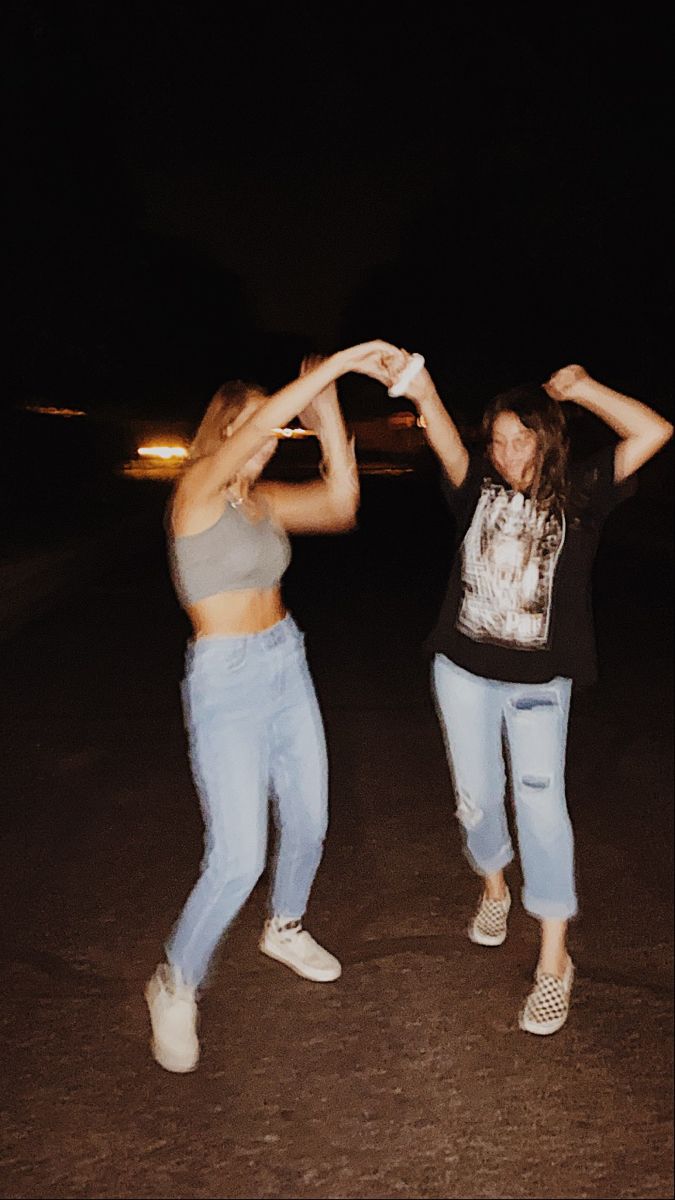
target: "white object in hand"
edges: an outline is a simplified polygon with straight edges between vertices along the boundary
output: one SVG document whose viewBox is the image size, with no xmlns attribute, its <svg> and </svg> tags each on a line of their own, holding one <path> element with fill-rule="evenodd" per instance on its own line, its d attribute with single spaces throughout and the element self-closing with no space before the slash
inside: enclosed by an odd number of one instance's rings
<svg viewBox="0 0 675 1200">
<path fill-rule="evenodd" d="M 388 390 L 389 397 L 398 397 L 403 395 L 409 385 L 423 367 L 425 362 L 424 356 L 418 353 L 414 353 L 398 378 Z"/>
</svg>

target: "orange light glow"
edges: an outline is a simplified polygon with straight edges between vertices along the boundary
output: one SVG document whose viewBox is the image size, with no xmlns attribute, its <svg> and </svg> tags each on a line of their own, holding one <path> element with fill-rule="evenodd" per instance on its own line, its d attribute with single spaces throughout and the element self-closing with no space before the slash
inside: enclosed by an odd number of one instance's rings
<svg viewBox="0 0 675 1200">
<path fill-rule="evenodd" d="M 85 410 L 76 410 L 68 408 L 63 408 L 55 406 L 45 406 L 34 404 L 28 404 L 24 406 L 26 411 L 34 412 L 45 415 L 68 417 L 87 416 Z"/>
<path fill-rule="evenodd" d="M 152 458 L 164 460 L 178 459 L 182 459 L 186 458 L 188 452 L 185 446 L 178 445 L 144 445 L 137 448 L 137 453 L 140 457 L 147 458 Z"/>
<path fill-rule="evenodd" d="M 416 418 L 414 413 L 410 411 L 402 411 L 390 415 L 388 418 L 388 424 L 392 427 L 405 429 L 414 427 L 416 423 Z"/>
</svg>

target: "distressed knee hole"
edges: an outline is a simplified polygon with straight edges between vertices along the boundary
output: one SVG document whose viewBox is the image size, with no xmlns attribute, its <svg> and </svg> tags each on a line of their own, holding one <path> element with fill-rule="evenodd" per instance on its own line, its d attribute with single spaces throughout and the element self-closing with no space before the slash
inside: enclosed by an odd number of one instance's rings
<svg viewBox="0 0 675 1200">
<path fill-rule="evenodd" d="M 543 693 L 539 695 L 518 697 L 510 701 L 511 706 L 517 711 L 530 711 L 539 708 L 555 708 L 559 707 L 558 697 L 553 693 Z"/>
<path fill-rule="evenodd" d="M 551 782 L 550 776 L 523 775 L 521 778 L 521 782 L 523 787 L 538 791 L 545 790 L 550 786 Z"/>
</svg>

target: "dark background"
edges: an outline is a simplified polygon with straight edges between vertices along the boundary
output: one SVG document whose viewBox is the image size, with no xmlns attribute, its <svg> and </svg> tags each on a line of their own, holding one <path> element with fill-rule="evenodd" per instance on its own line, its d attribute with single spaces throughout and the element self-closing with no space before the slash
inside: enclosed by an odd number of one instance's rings
<svg viewBox="0 0 675 1200">
<path fill-rule="evenodd" d="M 201 404 L 229 374 L 252 373 L 273 385 L 294 375 L 300 353 L 379 336 L 423 351 L 449 404 L 471 415 L 493 390 L 579 360 L 595 375 L 667 408 L 670 404 L 671 224 L 670 27 L 657 10 L 563 10 L 525 17 L 509 8 L 461 5 L 448 12 L 340 6 L 228 6 L 217 3 L 24 3 L 10 4 L 4 70 L 8 85 L 9 320 L 5 370 L 9 402 L 36 396 L 96 409 L 161 411 Z"/>
<path fill-rule="evenodd" d="M 567 362 L 581 362 L 593 375 L 671 415 L 672 240 L 671 33 L 667 19 L 650 9 L 622 16 L 613 8 L 524 15 L 503 6 L 414 11 L 401 18 L 378 6 L 234 7 L 217 3 L 59 3 L 26 0 L 5 6 L 7 309 L 0 430 L 6 458 L 0 496 L 8 521 L 0 555 L 105 519 L 122 497 L 113 473 L 135 450 L 139 420 L 194 425 L 211 394 L 226 377 L 248 376 L 274 389 L 295 375 L 302 355 L 379 336 L 423 352 L 445 402 L 466 430 L 477 420 L 490 394 L 526 379 L 542 379 Z M 393 408 L 382 387 L 350 375 L 339 386 L 348 421 L 386 416 Z M 586 446 L 608 431 L 587 414 L 568 406 L 573 445 Z M 653 475 L 661 512 L 669 501 L 669 450 Z M 32 406 L 70 406 L 88 415 L 65 421 L 26 410 Z"/>
<path fill-rule="evenodd" d="M 326 993 L 263 959 L 256 948 L 266 879 L 227 937 L 203 1011 L 203 1065 L 188 1080 L 160 1071 L 150 1056 L 142 988 L 198 868 L 203 834 L 186 752 L 178 688 L 187 626 L 169 581 L 161 517 L 170 484 L 116 474 L 140 422 L 191 423 L 224 377 L 250 374 L 272 388 L 294 376 L 301 354 L 380 336 L 424 353 L 450 411 L 469 427 L 492 392 L 573 362 L 671 417 L 671 25 L 653 6 L 520 13 L 518 6 L 373 7 L 80 2 L 5 4 L 7 333 L 3 365 L 0 573 L 0 637 L 6 650 L 0 699 L 3 775 L 3 1008 L 0 1053 L 8 1068 L 0 1124 L 6 1196 L 505 1196 L 672 1197 L 672 444 L 641 471 L 637 495 L 618 507 L 605 526 L 593 581 L 601 681 L 575 698 L 570 732 L 569 799 L 577 842 L 582 919 L 570 930 L 577 975 L 571 1019 L 555 1038 L 526 1038 L 515 1022 L 536 961 L 537 926 L 515 904 L 505 953 L 470 946 L 464 933 L 478 893 L 463 856 L 422 641 L 437 616 L 452 552 L 453 531 L 427 450 L 398 475 L 373 471 L 361 423 L 404 406 L 354 375 L 339 385 L 348 418 L 356 424 L 363 483 L 358 528 L 348 536 L 296 538 L 284 595 L 303 629 L 327 730 L 331 767 L 331 829 L 311 905 L 311 931 L 345 963 L 344 978 Z M 610 432 L 573 404 L 566 408 L 577 447 Z M 30 411 L 30 406 L 83 409 L 71 419 Z"/>
</svg>

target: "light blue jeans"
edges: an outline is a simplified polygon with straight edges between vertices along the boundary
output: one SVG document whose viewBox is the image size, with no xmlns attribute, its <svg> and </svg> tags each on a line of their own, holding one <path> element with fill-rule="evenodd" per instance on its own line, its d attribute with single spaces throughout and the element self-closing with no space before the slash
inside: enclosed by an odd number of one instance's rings
<svg viewBox="0 0 675 1200">
<path fill-rule="evenodd" d="M 524 887 L 522 897 L 525 909 L 537 918 L 571 918 L 578 910 L 575 890 L 573 833 L 565 799 L 565 756 L 572 681 L 561 676 L 540 684 L 516 684 L 481 678 L 462 669 L 438 653 L 432 667 L 435 698 L 455 787 L 457 815 L 463 828 L 467 856 L 479 875 L 493 874 L 506 866 L 514 857 L 505 808 L 506 773 L 504 747 L 509 766 Z"/>
<path fill-rule="evenodd" d="M 302 918 L 322 854 L 327 825 L 327 758 L 323 724 L 305 655 L 304 637 L 290 615 L 269 629 L 252 635 L 201 637 L 189 644 L 182 693 L 194 780 L 202 806 L 205 828 L 205 851 L 199 878 L 188 899 L 167 946 L 167 959 L 189 986 L 197 987 L 204 979 L 218 941 L 256 885 L 266 863 L 269 797 L 273 797 L 278 839 L 270 901 L 271 913 L 291 919 Z"/>
</svg>

